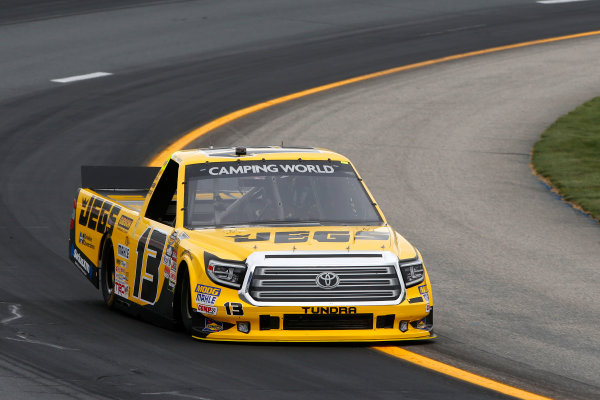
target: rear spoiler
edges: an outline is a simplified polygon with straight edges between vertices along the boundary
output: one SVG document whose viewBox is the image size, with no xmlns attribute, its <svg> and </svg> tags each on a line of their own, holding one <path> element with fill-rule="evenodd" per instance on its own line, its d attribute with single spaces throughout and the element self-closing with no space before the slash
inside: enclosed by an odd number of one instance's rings
<svg viewBox="0 0 600 400">
<path fill-rule="evenodd" d="M 82 188 L 97 189 L 119 189 L 142 190 L 149 190 L 155 178 L 160 170 L 160 167 L 118 166 L 81 166 L 81 182 Z"/>
</svg>

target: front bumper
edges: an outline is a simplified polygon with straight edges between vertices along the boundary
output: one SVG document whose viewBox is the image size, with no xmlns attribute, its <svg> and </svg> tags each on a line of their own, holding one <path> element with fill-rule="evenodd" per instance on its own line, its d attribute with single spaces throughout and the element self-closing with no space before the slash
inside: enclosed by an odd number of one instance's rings
<svg viewBox="0 0 600 400">
<path fill-rule="evenodd" d="M 244 315 L 223 317 L 195 313 L 193 320 L 192 337 L 199 339 L 221 341 L 276 342 L 357 342 L 419 340 L 432 339 L 436 337 L 433 331 L 433 309 L 426 311 L 424 303 L 389 306 L 325 307 L 255 307 L 243 305 Z"/>
</svg>

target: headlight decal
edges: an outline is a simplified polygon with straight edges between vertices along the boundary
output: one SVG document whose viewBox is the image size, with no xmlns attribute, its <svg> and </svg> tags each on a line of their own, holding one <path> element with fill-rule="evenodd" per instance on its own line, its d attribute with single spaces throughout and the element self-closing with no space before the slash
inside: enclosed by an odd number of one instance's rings
<svg viewBox="0 0 600 400">
<path fill-rule="evenodd" d="M 402 275 L 406 288 L 414 286 L 420 283 L 424 280 L 425 273 L 422 261 L 419 259 L 412 259 L 410 260 L 400 260 L 399 262 Z"/>
<path fill-rule="evenodd" d="M 205 268 L 207 276 L 215 283 L 220 285 L 237 289 L 240 289 L 244 280 L 245 274 L 247 269 L 245 264 L 237 261 L 222 260 L 209 253 L 205 253 Z"/>
</svg>

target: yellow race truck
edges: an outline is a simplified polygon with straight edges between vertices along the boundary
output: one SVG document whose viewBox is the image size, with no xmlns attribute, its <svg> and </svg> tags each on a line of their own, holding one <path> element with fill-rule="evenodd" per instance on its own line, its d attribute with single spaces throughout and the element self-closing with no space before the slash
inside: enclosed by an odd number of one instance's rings
<svg viewBox="0 0 600 400">
<path fill-rule="evenodd" d="M 185 150 L 174 153 L 162 168 L 138 167 L 82 167 L 82 187 L 77 194 L 70 226 L 69 254 L 73 263 L 102 293 L 105 304 L 159 323 L 182 326 L 192 337 L 209 340 L 247 341 L 389 341 L 433 338 L 433 298 L 428 276 L 419 251 L 388 225 L 381 211 L 347 157 L 325 149 L 272 147 L 248 148 L 231 148 Z"/>
</svg>

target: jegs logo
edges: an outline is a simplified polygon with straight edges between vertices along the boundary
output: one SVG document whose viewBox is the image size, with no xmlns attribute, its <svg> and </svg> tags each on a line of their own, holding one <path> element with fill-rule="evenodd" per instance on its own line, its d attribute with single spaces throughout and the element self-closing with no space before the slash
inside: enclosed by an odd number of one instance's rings
<svg viewBox="0 0 600 400">
<path fill-rule="evenodd" d="M 82 198 L 82 208 L 78 220 L 79 225 L 85 226 L 98 232 L 103 233 L 113 228 L 117 217 L 121 210 L 119 206 L 106 202 L 100 198 L 92 195 L 90 198 Z"/>
<path fill-rule="evenodd" d="M 332 243 L 336 242 L 341 243 L 349 242 L 351 239 L 351 235 L 350 231 L 317 231 L 312 234 L 315 241 L 326 243 Z M 308 242 L 310 235 L 310 231 L 279 231 L 274 233 L 274 243 L 297 243 Z M 271 232 L 258 232 L 253 235 L 246 234 L 226 236 L 234 239 L 235 242 L 262 242 L 271 240 Z M 389 240 L 389 234 L 385 232 L 360 231 L 354 235 L 354 240 Z"/>
</svg>

